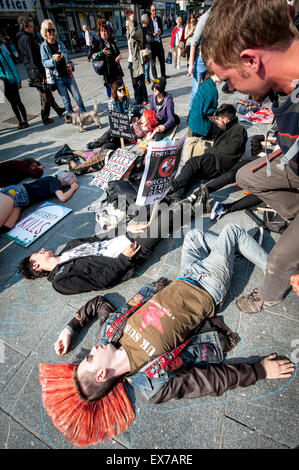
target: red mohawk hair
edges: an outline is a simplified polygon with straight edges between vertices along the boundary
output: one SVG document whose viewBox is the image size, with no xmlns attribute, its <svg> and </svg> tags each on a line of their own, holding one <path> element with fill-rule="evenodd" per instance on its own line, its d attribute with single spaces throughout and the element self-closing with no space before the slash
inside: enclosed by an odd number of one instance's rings
<svg viewBox="0 0 299 470">
<path fill-rule="evenodd" d="M 148 125 L 148 129 L 151 133 L 158 125 L 157 114 L 156 112 L 152 110 L 146 109 L 143 114 L 145 117 Z"/>
<path fill-rule="evenodd" d="M 80 447 L 96 444 L 104 440 L 108 440 L 125 431 L 135 418 L 134 412 L 124 386 L 124 380 L 119 381 L 107 395 L 94 401 L 85 401 L 78 393 L 74 379 L 74 375 L 78 365 L 68 364 L 40 364 L 39 366 L 43 405 L 56 428 L 61 432 L 68 441 Z"/>
</svg>

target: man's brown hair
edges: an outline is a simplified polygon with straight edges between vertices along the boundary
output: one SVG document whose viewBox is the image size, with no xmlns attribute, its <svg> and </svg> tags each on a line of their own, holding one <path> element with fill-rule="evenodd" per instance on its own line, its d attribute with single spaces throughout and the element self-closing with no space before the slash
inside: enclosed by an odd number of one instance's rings
<svg viewBox="0 0 299 470">
<path fill-rule="evenodd" d="M 205 27 L 201 44 L 201 51 L 204 62 L 208 65 L 211 59 L 218 65 L 224 67 L 240 65 L 240 55 L 243 50 L 250 48 L 270 48 L 278 50 L 282 49 L 294 39 L 299 37 L 290 17 L 286 0 L 218 0 L 213 5 L 212 10 Z"/>
</svg>

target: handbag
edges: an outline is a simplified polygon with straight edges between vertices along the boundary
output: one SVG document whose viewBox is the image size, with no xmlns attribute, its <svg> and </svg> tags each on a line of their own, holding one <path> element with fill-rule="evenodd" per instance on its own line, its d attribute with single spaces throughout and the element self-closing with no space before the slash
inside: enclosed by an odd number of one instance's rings
<svg viewBox="0 0 299 470">
<path fill-rule="evenodd" d="M 165 60 L 165 63 L 170 64 L 172 64 L 172 53 L 173 52 L 169 51 L 167 56 Z"/>
<path fill-rule="evenodd" d="M 104 75 L 105 68 L 105 64 L 104 60 L 93 60 L 92 64 L 93 64 L 94 71 L 99 75 Z"/>
<path fill-rule="evenodd" d="M 141 49 L 140 52 L 141 64 L 144 65 L 150 61 L 151 59 L 151 52 L 150 50 L 146 48 L 147 49 Z"/>
<path fill-rule="evenodd" d="M 52 91 L 56 91 L 57 89 L 57 85 L 56 85 L 54 77 L 50 70 L 50 69 L 45 67 L 46 78 L 46 82 L 51 90 Z"/>
</svg>

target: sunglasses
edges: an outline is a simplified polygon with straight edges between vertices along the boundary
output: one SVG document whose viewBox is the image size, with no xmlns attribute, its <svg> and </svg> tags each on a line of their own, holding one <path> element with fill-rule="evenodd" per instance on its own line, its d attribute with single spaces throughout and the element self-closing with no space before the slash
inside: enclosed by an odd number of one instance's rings
<svg viewBox="0 0 299 470">
<path fill-rule="evenodd" d="M 125 88 L 123 87 L 124 88 L 119 88 L 118 91 L 121 92 L 125 92 Z"/>
<path fill-rule="evenodd" d="M 48 29 L 48 33 L 54 33 L 57 31 L 54 29 Z"/>
</svg>

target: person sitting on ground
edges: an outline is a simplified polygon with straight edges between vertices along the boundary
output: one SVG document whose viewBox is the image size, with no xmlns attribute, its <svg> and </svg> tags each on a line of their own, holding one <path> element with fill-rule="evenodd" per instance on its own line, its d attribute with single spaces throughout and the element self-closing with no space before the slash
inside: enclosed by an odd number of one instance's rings
<svg viewBox="0 0 299 470">
<path fill-rule="evenodd" d="M 214 117 L 214 113 L 218 105 L 218 91 L 215 83 L 220 82 L 220 81 L 216 74 L 212 72 L 208 72 L 204 80 L 199 87 L 195 95 L 188 119 L 187 139 L 184 147 L 183 162 L 186 163 L 191 157 L 201 155 L 211 144 L 218 130 Z"/>
<path fill-rule="evenodd" d="M 170 202 L 181 200 L 190 186 L 194 179 L 209 178 L 214 178 L 228 171 L 241 158 L 245 151 L 247 139 L 247 133 L 245 128 L 239 124 L 234 106 L 230 104 L 223 104 L 214 112 L 217 119 L 217 123 L 220 128 L 216 136 L 212 147 L 202 155 L 189 159 L 182 169 L 178 177 L 175 178 L 169 191 L 167 197 Z"/>
<path fill-rule="evenodd" d="M 132 100 L 126 96 L 126 91 L 125 86 L 122 80 L 117 80 L 112 83 L 111 88 L 111 97 L 108 102 L 108 112 L 112 111 L 120 113 L 127 114 L 131 122 L 134 117 L 140 117 L 140 106 L 134 105 Z M 109 129 L 98 139 L 86 145 L 90 149 L 101 147 L 101 149 L 110 149 L 114 150 L 120 147 L 121 145 L 120 139 L 116 137 L 112 137 Z"/>
<path fill-rule="evenodd" d="M 150 226 L 140 223 L 128 225 L 126 235 L 121 235 L 107 240 L 108 236 L 112 237 L 110 232 L 104 237 L 95 235 L 91 237 L 71 240 L 56 256 L 52 251 L 43 249 L 23 259 L 19 266 L 19 270 L 26 279 L 34 279 L 46 276 L 55 290 L 65 295 L 105 289 L 131 278 L 138 267 L 150 257 L 154 248 L 163 237 L 168 237 L 172 230 L 181 226 L 174 227 L 175 223 L 181 224 L 184 217 L 180 206 L 178 206 L 166 214 L 162 212 L 152 221 Z"/>
<path fill-rule="evenodd" d="M 175 114 L 173 97 L 165 91 L 166 85 L 166 78 L 162 77 L 158 79 L 154 79 L 152 87 L 153 93 L 150 100 L 150 109 L 155 111 L 157 113 L 159 125 L 157 128 L 157 134 L 154 140 L 161 140 L 173 130 L 180 122 L 179 117 Z"/>
<path fill-rule="evenodd" d="M 129 383 L 153 403 L 162 403 L 171 399 L 192 398 L 209 395 L 218 396 L 239 386 L 246 387 L 255 384 L 257 380 L 290 378 L 296 367 L 287 359 L 277 360 L 276 353 L 252 363 L 246 362 L 234 364 L 223 364 L 223 354 L 233 348 L 241 338 L 230 330 L 215 314 L 215 307 L 225 297 L 230 285 L 236 249 L 265 271 L 267 254 L 248 233 L 238 226 L 233 224 L 225 226 L 219 236 L 196 229 L 190 231 L 185 238 L 182 253 L 181 274 L 172 282 L 164 278 L 145 286 L 128 302 L 127 307 L 116 312 L 114 306 L 106 299 L 98 295 L 81 308 L 60 334 L 54 346 L 56 353 L 61 356 L 68 351 L 72 337 L 96 316 L 100 318 L 100 346 L 93 346 L 91 350 L 79 364 L 39 364 L 43 405 L 54 424 L 67 440 L 78 446 L 86 446 L 110 439 L 125 431 L 135 418 L 130 398 L 132 391 L 127 389 Z"/>
<path fill-rule="evenodd" d="M 37 202 L 45 200 L 51 197 L 55 194 L 60 202 L 65 202 L 70 199 L 70 198 L 79 186 L 74 175 L 66 171 L 62 171 L 57 174 L 57 177 L 50 176 L 41 178 L 34 182 L 8 186 L 4 188 L 0 189 L 0 223 L 1 233 L 6 232 L 13 228 L 20 216 L 21 210 Z M 65 193 L 62 189 L 70 185 L 70 187 Z"/>
<path fill-rule="evenodd" d="M 22 160 L 13 160 L 7 161 L 0 163 L 0 187 L 5 187 L 9 185 L 16 184 L 20 183 L 24 178 L 31 177 L 35 179 L 41 177 L 43 173 L 43 165 L 39 163 L 39 162 L 32 158 L 26 158 Z"/>
</svg>

